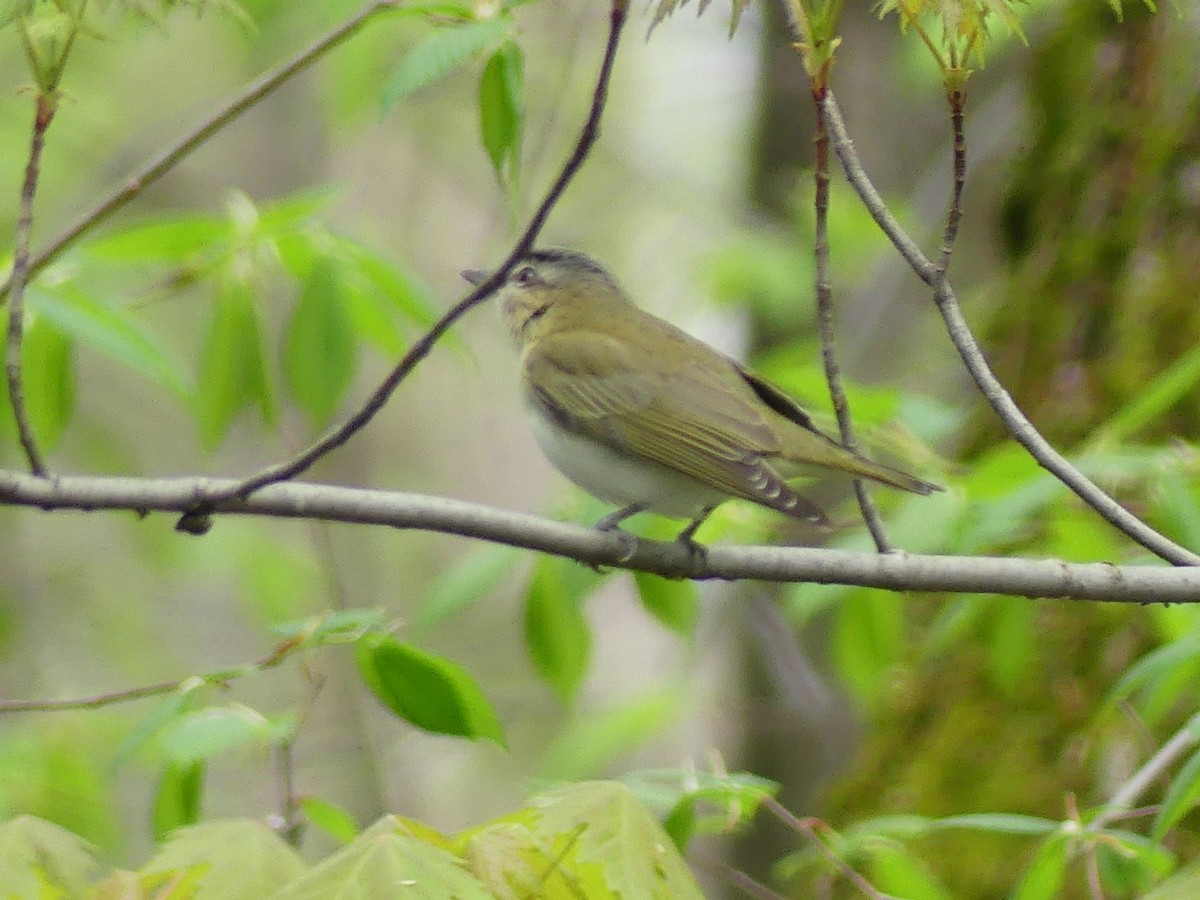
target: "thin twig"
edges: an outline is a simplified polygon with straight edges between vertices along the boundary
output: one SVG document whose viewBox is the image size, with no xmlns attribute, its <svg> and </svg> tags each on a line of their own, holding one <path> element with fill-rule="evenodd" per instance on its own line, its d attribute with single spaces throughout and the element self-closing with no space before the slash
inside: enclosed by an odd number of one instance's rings
<svg viewBox="0 0 1200 900">
<path fill-rule="evenodd" d="M 935 289 L 935 298 L 950 338 L 978 388 L 1003 422 L 1014 439 L 1020 443 L 1040 465 L 1055 476 L 1107 521 L 1131 539 L 1172 564 L 1179 566 L 1200 566 L 1200 555 L 1171 541 L 1125 509 L 1056 451 L 1025 416 L 993 373 L 961 311 L 956 295 L 946 278 L 939 279 L 938 269 L 922 252 L 895 219 L 865 172 L 850 139 L 833 91 L 826 91 L 824 109 L 832 143 L 848 179 L 879 226 L 922 281 Z"/>
<path fill-rule="evenodd" d="M 382 11 L 400 6 L 404 0 L 375 0 L 291 59 L 250 84 L 239 94 L 171 146 L 165 149 L 129 177 L 124 184 L 79 219 L 32 257 L 29 267 L 30 277 L 40 271 L 82 235 L 107 218 L 168 172 L 215 134 L 247 110 L 358 31 L 370 18 Z M 0 304 L 15 286 L 15 263 L 13 274 L 0 288 Z"/>
<path fill-rule="evenodd" d="M 813 96 L 816 118 L 814 182 L 815 239 L 814 244 L 815 281 L 818 327 L 825 378 L 838 424 L 841 443 L 852 452 L 858 450 L 848 402 L 837 363 L 832 294 L 829 276 L 828 210 L 829 206 L 829 138 L 823 115 L 821 98 L 826 88 L 813 80 Z M 879 553 L 885 553 L 891 549 L 880 517 L 861 479 L 853 479 L 853 487 L 864 521 Z"/>
<path fill-rule="evenodd" d="M 291 479 L 307 470 L 322 457 L 343 444 L 370 422 L 416 365 L 427 356 L 441 336 L 464 314 L 479 304 L 498 288 L 518 261 L 529 252 L 540 233 L 549 214 L 585 160 L 597 137 L 620 36 L 626 18 L 627 0 L 612 0 L 609 34 L 589 114 L 571 155 L 526 228 L 502 264 L 474 290 L 442 316 L 409 350 L 362 406 L 347 420 L 291 459 L 265 468 L 243 480 L 228 495 L 246 497 L 267 485 Z"/>
<path fill-rule="evenodd" d="M 1045 598 L 1104 600 L 1135 603 L 1200 602 L 1200 568 L 1065 562 L 1044 559 L 883 554 L 781 546 L 711 546 L 701 555 L 677 541 L 661 542 L 639 539 L 634 544 L 621 536 L 533 516 L 440 497 L 302 483 L 274 484 L 246 499 L 215 500 L 229 495 L 237 481 L 196 478 L 139 478 L 63 476 L 43 480 L 20 472 L 0 470 L 0 503 L 41 509 L 160 511 L 179 513 L 207 503 L 218 513 L 332 521 L 446 533 L 549 553 L 581 562 L 647 572 L 675 578 L 808 582 L 876 587 L 894 591 L 974 592 Z"/>
<path fill-rule="evenodd" d="M 785 825 L 804 837 L 840 871 L 842 875 L 862 893 L 873 900 L 886 900 L 886 896 L 871 885 L 866 879 L 835 852 L 822 838 L 819 832 L 825 828 L 823 821 L 813 818 L 799 818 L 770 795 L 763 795 L 762 805 Z"/>
<path fill-rule="evenodd" d="M 1101 811 L 1088 823 L 1087 830 L 1093 832 L 1102 830 L 1113 821 L 1129 812 L 1134 802 L 1176 762 L 1200 743 L 1200 715 L 1196 715 L 1182 727 L 1128 779 L 1117 789 Z"/>
<path fill-rule="evenodd" d="M 269 655 L 258 661 L 235 669 L 226 669 L 204 675 L 159 682 L 127 689 L 71 699 L 0 701 L 0 715 L 11 713 L 60 711 L 94 709 L 172 693 L 193 684 L 200 685 L 225 685 L 236 678 L 248 674 L 257 674 L 279 665 L 293 653 L 305 646 L 302 640 L 289 639 L 276 646 Z"/>
<path fill-rule="evenodd" d="M 36 195 L 45 136 L 55 114 L 58 93 L 38 91 L 30 151 L 21 192 L 11 279 L 12 294 L 8 317 L 5 356 L 5 372 L 11 408 L 17 425 L 18 435 L 32 474 L 45 477 L 46 469 L 30 424 L 25 403 L 22 373 L 22 347 L 24 328 L 24 292 L 31 273 L 30 243 L 34 200 Z"/>
</svg>

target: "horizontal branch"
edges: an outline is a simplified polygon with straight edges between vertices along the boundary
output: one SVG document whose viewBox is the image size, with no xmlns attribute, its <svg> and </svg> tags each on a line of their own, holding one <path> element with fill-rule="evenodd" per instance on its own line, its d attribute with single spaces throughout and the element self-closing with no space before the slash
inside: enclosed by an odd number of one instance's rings
<svg viewBox="0 0 1200 900">
<path fill-rule="evenodd" d="M 184 512 L 209 503 L 215 513 L 323 520 L 440 532 L 490 541 L 566 557 L 588 564 L 642 571 L 674 578 L 806 582 L 874 587 L 897 591 L 978 592 L 1018 596 L 1134 602 L 1200 602 L 1200 568 L 1065 563 L 1057 560 L 863 553 L 783 546 L 713 546 L 701 558 L 679 543 L 639 540 L 631 543 L 614 534 L 467 502 L 422 495 L 304 483 L 271 484 L 245 499 L 227 496 L 233 480 L 180 477 L 154 478 L 55 476 L 44 478 L 0 470 L 0 504 L 28 506 L 46 510 L 112 510 Z"/>
</svg>

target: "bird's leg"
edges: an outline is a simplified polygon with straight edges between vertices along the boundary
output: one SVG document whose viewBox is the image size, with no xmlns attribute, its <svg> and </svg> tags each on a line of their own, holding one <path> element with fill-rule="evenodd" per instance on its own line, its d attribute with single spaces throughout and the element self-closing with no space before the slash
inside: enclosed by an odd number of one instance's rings
<svg viewBox="0 0 1200 900">
<path fill-rule="evenodd" d="M 596 523 L 596 529 L 601 531 L 615 533 L 621 541 L 623 547 L 622 562 L 632 558 L 637 549 L 637 538 L 619 527 L 620 523 L 626 519 L 646 510 L 647 505 L 643 503 L 633 503 L 619 509 L 605 516 Z M 598 571 L 598 567 L 592 566 Z"/>
<path fill-rule="evenodd" d="M 694 534 L 710 515 L 715 507 L 710 506 L 703 509 L 678 535 L 676 540 L 684 545 L 693 556 L 697 556 L 702 563 L 706 554 L 704 546 L 694 540 Z"/>
<path fill-rule="evenodd" d="M 647 509 L 647 503 L 633 503 L 619 509 L 601 518 L 596 524 L 596 529 L 602 531 L 611 531 L 618 530 L 619 523 Z"/>
</svg>

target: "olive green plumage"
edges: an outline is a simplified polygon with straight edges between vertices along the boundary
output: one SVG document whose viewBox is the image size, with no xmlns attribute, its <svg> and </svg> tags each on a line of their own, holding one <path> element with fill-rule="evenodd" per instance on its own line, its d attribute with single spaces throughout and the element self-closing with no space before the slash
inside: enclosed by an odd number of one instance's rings
<svg viewBox="0 0 1200 900">
<path fill-rule="evenodd" d="M 518 264 L 498 292 L 502 313 L 521 350 L 521 370 L 524 393 L 540 444 L 557 468 L 589 492 L 626 507 L 606 524 L 643 509 L 699 521 L 722 499 L 734 497 L 756 502 L 794 517 L 824 523 L 822 511 L 787 483 L 787 479 L 826 470 L 869 479 L 924 495 L 938 488 L 897 470 L 871 462 L 822 434 L 793 400 L 734 361 L 667 322 L 637 308 L 599 264 L 583 254 L 561 249 L 533 252 Z M 484 273 L 466 271 L 463 275 L 478 285 Z"/>
</svg>

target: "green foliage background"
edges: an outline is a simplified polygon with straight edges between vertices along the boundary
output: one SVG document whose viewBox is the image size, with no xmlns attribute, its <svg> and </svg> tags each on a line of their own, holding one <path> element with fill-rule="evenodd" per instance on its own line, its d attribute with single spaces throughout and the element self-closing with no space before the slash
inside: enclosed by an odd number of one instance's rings
<svg viewBox="0 0 1200 900">
<path fill-rule="evenodd" d="M 1085 897 L 1093 871 L 1107 897 L 1168 896 L 1191 885 L 1200 756 L 1173 766 L 1143 817 L 1086 827 L 1124 781 L 1174 734 L 1194 746 L 1200 623 L 1191 607 L 1122 609 L 986 596 L 912 597 L 860 589 L 794 584 L 771 598 L 783 618 L 764 620 L 754 585 L 708 590 L 438 537 L 299 523 L 222 521 L 200 541 L 175 534 L 164 517 L 54 515 L 0 508 L 0 699 L 69 698 L 168 681 L 156 698 L 89 711 L 7 714 L 0 723 L 0 870 L 21 874 L 4 892 L 86 894 L 88 882 L 182 896 L 233 896 L 198 871 L 318 897 L 349 879 L 425 874 L 464 896 L 679 896 L 731 892 L 725 861 L 793 896 L 853 894 L 831 855 L 901 897 Z M 32 423 L 56 470 L 131 474 L 240 473 L 289 453 L 356 406 L 390 364 L 463 290 L 457 271 L 496 261 L 570 148 L 589 100 L 606 18 L 598 3 L 413 3 L 375 18 L 351 41 L 248 113 L 30 283 L 24 361 Z M 1024 12 L 1026 47 L 992 19 L 987 64 L 969 78 L 967 225 L 951 271 L 1004 376 L 1037 422 L 1088 473 L 1177 542 L 1200 547 L 1194 284 L 1197 146 L 1194 20 L 1130 6 L 1120 22 L 1097 0 L 1046 1 Z M 812 119 L 802 67 L 772 17 L 735 5 L 744 27 L 728 42 L 719 12 L 693 21 L 685 3 L 634 9 L 599 147 L 556 212 L 546 237 L 602 256 L 641 302 L 734 352 L 753 350 L 755 366 L 830 421 L 813 326 L 809 146 L 768 159 L 772 130 Z M 931 499 L 879 495 L 894 543 L 912 552 L 1052 556 L 1068 560 L 1145 561 L 997 430 L 965 383 L 926 295 L 901 268 L 847 187 L 836 182 L 829 229 L 851 406 L 874 455 L 903 461 L 949 488 Z M 83 11 L 42 166 L 33 244 L 39 247 L 142 161 L 260 71 L 357 9 L 355 3 L 38 3 L 0 6 L 0 197 L 18 198 L 31 118 L 20 14 L 51 36 Z M 552 476 L 520 422 L 510 354 L 493 316 L 479 312 L 437 349 L 368 431 L 316 468 L 320 480 L 448 494 L 590 523 L 602 510 Z M 911 32 L 928 29 L 937 5 L 896 6 L 909 36 L 860 9 L 816 4 L 842 37 L 833 76 L 857 143 L 900 214 L 938 235 L 950 165 L 940 76 Z M 700 534 L 703 541 L 804 541 L 769 513 L 730 504 Z M 820 844 L 754 816 L 771 793 L 796 814 L 827 818 Z M 0 464 L 22 465 L 7 404 L 0 416 Z M 301 856 L 247 817 L 274 812 L 284 836 L 304 835 Z M 768 91 L 781 46 L 798 94 Z M 252 876 L 218 850 L 261 844 Z M 822 485 L 820 499 L 854 521 L 844 493 Z M 831 543 L 868 550 L 867 536 L 851 524 Z M 0 236 L 13 234 L 17 205 L 0 203 Z M 670 537 L 668 523 L 648 521 L 641 534 Z M 946 36 L 974 67 L 963 33 Z M 786 629 L 786 652 L 761 634 Z"/>
</svg>

